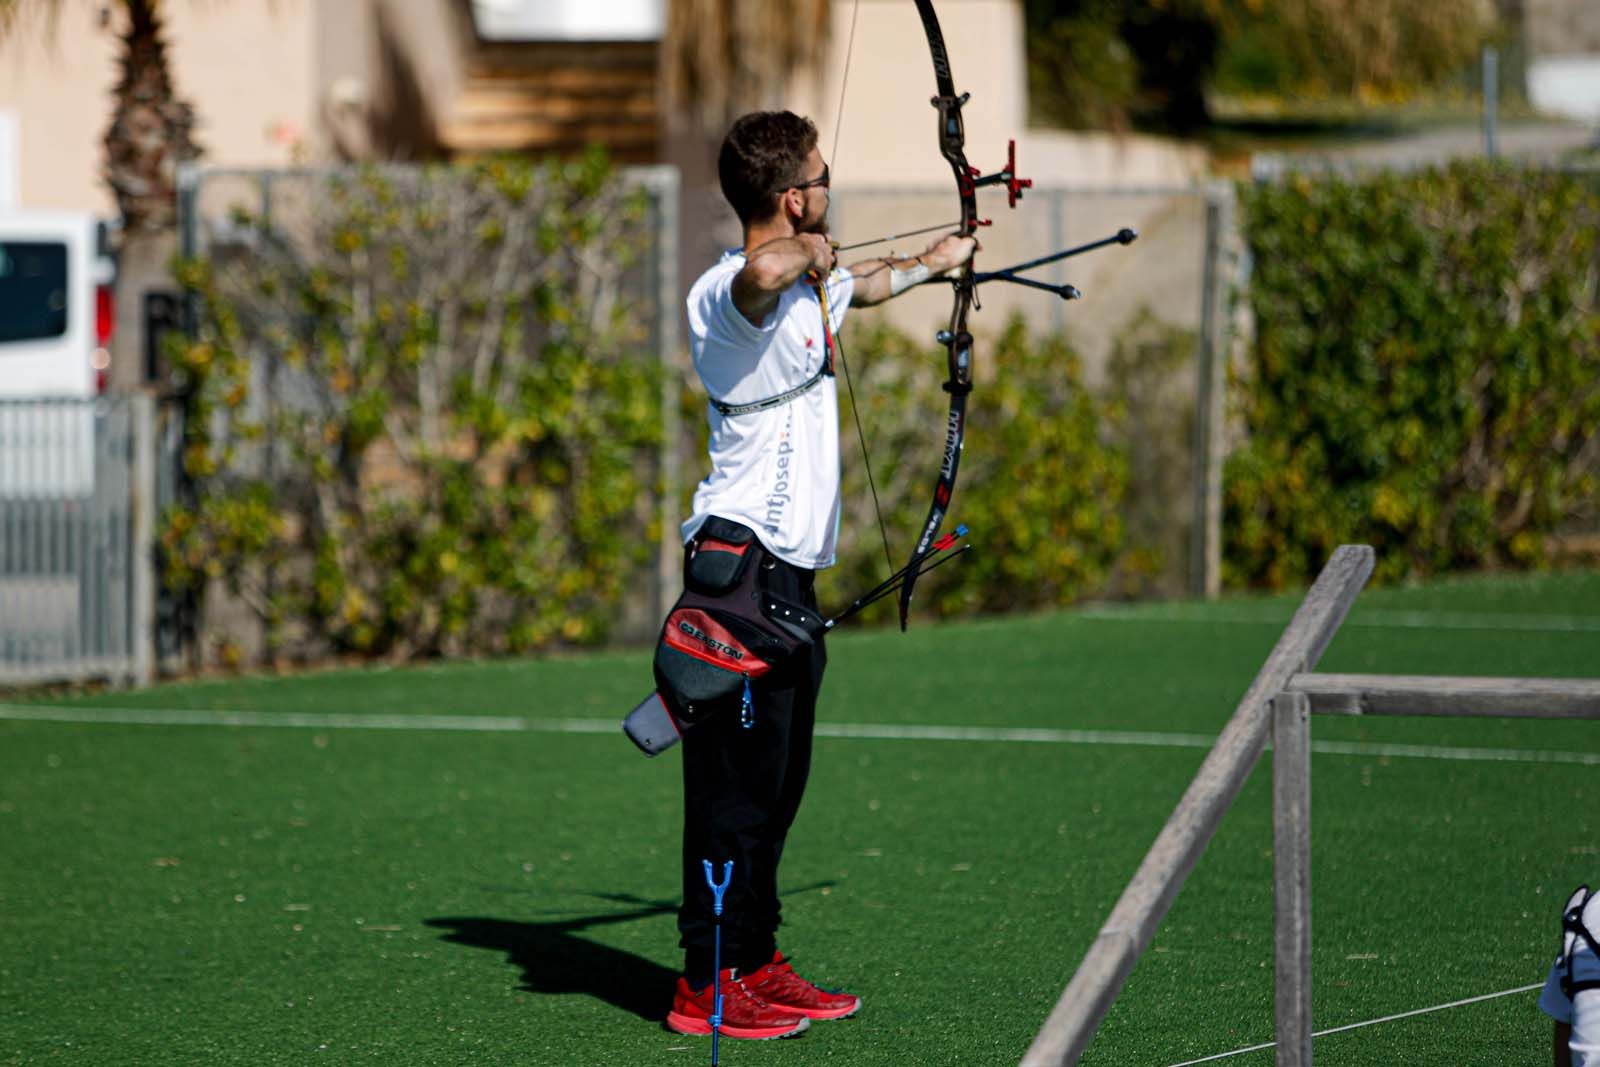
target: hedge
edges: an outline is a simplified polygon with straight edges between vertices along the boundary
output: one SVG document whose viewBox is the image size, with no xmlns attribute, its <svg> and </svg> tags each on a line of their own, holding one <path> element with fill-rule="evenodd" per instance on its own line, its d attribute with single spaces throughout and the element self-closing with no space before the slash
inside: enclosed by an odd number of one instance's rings
<svg viewBox="0 0 1600 1067">
<path fill-rule="evenodd" d="M 1418 578 L 1460 568 L 1535 567 L 1548 561 L 1552 534 L 1594 525 L 1600 511 L 1600 185 L 1596 176 L 1473 160 L 1438 170 L 1350 178 L 1306 175 L 1242 188 L 1246 236 L 1255 265 L 1248 298 L 1257 329 L 1247 360 L 1234 368 L 1231 392 L 1246 441 L 1227 462 L 1225 486 L 1225 577 L 1231 584 L 1274 588 L 1308 579 L 1340 542 L 1373 543 L 1379 580 Z"/>
</svg>

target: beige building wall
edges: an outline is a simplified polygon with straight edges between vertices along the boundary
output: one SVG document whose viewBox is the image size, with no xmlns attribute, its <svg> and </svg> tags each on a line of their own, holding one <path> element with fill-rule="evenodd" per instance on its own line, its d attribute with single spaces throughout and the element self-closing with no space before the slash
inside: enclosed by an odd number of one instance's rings
<svg viewBox="0 0 1600 1067">
<path fill-rule="evenodd" d="M 853 3 L 835 2 L 825 74 L 797 78 L 781 105 L 813 117 L 840 188 L 949 185 L 949 168 L 937 150 L 937 113 L 929 104 L 935 85 L 925 33 L 914 6 L 904 0 L 860 0 L 840 118 L 841 83 L 845 82 Z M 1206 174 L 1209 159 L 1203 149 L 1162 138 L 1029 129 L 1024 21 L 1021 0 L 941 0 L 937 9 L 957 90 L 973 97 L 964 110 L 967 157 L 972 164 L 993 171 L 1004 162 L 1007 140 L 1016 139 L 1019 170 L 1041 187 L 1185 184 Z"/>
<path fill-rule="evenodd" d="M 1528 93 L 1533 104 L 1542 111 L 1590 123 L 1600 122 L 1600 0 L 1528 0 L 1524 16 L 1529 55 L 1527 71 Z"/>
<path fill-rule="evenodd" d="M 108 101 L 116 80 L 115 39 L 110 30 L 101 26 L 96 4 L 61 4 L 53 28 L 42 18 L 24 23 L 19 31 L 0 41 L 0 111 L 11 112 L 16 126 L 17 208 L 89 210 L 110 214 L 110 198 L 100 179 L 103 157 L 100 142 L 109 119 Z"/>
<path fill-rule="evenodd" d="M 168 41 L 176 90 L 197 109 L 198 137 L 208 162 L 219 166 L 268 167 L 346 158 L 423 158 L 438 155 L 439 131 L 450 123 L 469 64 L 473 33 L 465 5 L 449 0 L 179 0 L 167 6 Z M 769 102 L 813 116 L 841 189 L 944 188 L 949 169 L 937 152 L 932 73 L 920 19 L 906 0 L 863 0 L 833 5 L 834 24 L 823 72 L 800 75 L 782 99 Z M 1193 180 L 1206 172 L 1204 150 L 1156 138 L 1028 129 L 1022 6 L 1019 0 L 943 0 L 938 8 L 958 89 L 973 93 L 965 114 L 969 159 L 988 170 L 1000 165 L 1008 139 L 1016 138 L 1020 171 L 1042 187 L 1172 184 Z M 13 115 L 18 129 L 18 206 L 113 211 L 100 174 L 117 64 L 115 24 L 102 24 L 100 3 L 64 3 L 53 32 L 39 22 L 0 43 L 0 109 Z M 841 121 L 839 108 L 853 13 L 857 22 Z"/>
<path fill-rule="evenodd" d="M 1593 0 L 1525 0 L 1525 23 L 1529 49 L 1535 55 L 1579 55 L 1600 53 L 1600 4 Z"/>
<path fill-rule="evenodd" d="M 316 160 L 438 158 L 442 130 L 452 121 L 475 38 L 468 10 L 456 0 L 317 0 L 312 98 L 317 119 L 310 150 Z"/>
<path fill-rule="evenodd" d="M 314 123 L 314 15 L 318 0 L 232 0 L 204 3 L 190 1 L 168 6 L 167 41 L 176 91 L 197 109 L 197 138 L 213 163 L 242 166 L 283 166 L 301 158 Z M 115 207 L 101 177 L 104 154 L 102 140 L 111 115 L 111 95 L 118 77 L 116 21 L 102 23 L 99 4 L 65 3 L 53 30 L 41 19 L 0 43 L 0 109 L 14 113 L 18 127 L 19 208 L 87 210 L 110 216 Z"/>
<path fill-rule="evenodd" d="M 1114 340 L 1152 308 L 1160 321 L 1191 330 L 1200 325 L 1205 203 L 1199 192 L 1156 193 L 1188 189 L 1208 176 L 1210 161 L 1206 149 L 1170 139 L 1029 128 L 1023 12 L 1020 0 L 941 0 L 937 7 L 957 91 L 972 94 L 964 110 L 967 160 L 988 174 L 1004 166 L 1008 140 L 1016 139 L 1017 172 L 1035 182 L 1013 212 L 999 186 L 978 190 L 979 214 L 994 224 L 979 231 L 981 268 L 1019 262 L 1133 227 L 1141 240 L 1033 272 L 1037 280 L 1082 288 L 1085 300 L 1068 305 L 1036 290 L 997 284 L 982 292 L 984 312 L 970 320 L 975 333 L 998 331 L 1013 312 L 1023 314 L 1033 328 L 1064 331 L 1085 356 L 1090 380 L 1100 380 Z M 834 178 L 830 222 L 835 238 L 846 244 L 957 218 L 958 206 L 949 165 L 938 152 L 937 113 L 928 101 L 936 89 L 925 35 L 914 5 L 902 0 L 861 0 L 841 119 L 838 113 L 853 4 L 838 2 L 823 76 L 800 76 L 778 104 L 814 118 Z M 944 287 L 928 286 L 867 313 L 916 337 L 929 336 L 949 318 L 950 294 Z M 845 263 L 888 253 L 915 254 L 937 237 L 930 233 L 843 254 Z M 684 263 L 687 278 L 699 272 L 715 250 L 702 240 L 697 261 Z M 714 233 L 725 246 L 738 238 L 725 210 Z"/>
<path fill-rule="evenodd" d="M 224 167 L 275 167 L 353 158 L 424 158 L 437 157 L 439 130 L 448 123 L 462 83 L 473 36 L 467 8 L 454 0 L 178 0 L 166 6 L 168 47 L 175 89 L 197 112 L 197 137 L 207 163 Z M 0 109 L 16 128 L 17 208 L 88 210 L 110 217 L 115 204 L 102 180 L 103 144 L 118 73 L 117 15 L 103 22 L 99 3 L 63 3 L 53 29 L 41 18 L 0 44 Z"/>
</svg>

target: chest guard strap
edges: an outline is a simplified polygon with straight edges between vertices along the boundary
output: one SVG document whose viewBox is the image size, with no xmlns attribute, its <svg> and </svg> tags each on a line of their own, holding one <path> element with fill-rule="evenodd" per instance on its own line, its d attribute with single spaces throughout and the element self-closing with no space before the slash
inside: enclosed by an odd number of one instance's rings
<svg viewBox="0 0 1600 1067">
<path fill-rule="evenodd" d="M 817 372 L 805 382 L 773 397 L 745 404 L 732 405 L 711 397 L 709 402 L 714 409 L 724 416 L 735 416 L 767 410 L 783 405 L 808 392 L 827 378 L 834 375 L 829 361 L 825 359 Z"/>
</svg>

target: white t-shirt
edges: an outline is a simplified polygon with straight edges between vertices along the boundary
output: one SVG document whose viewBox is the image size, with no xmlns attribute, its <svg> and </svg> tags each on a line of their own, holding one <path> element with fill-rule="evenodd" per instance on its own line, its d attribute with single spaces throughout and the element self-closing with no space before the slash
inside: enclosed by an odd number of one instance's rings
<svg viewBox="0 0 1600 1067">
<path fill-rule="evenodd" d="M 709 516 L 715 515 L 749 525 L 769 552 L 800 568 L 817 569 L 834 564 L 840 512 L 840 472 L 837 381 L 830 375 L 799 396 L 765 410 L 725 416 L 708 403 L 711 472 L 693 494 L 692 517 L 680 528 L 684 542 L 690 540 Z M 754 404 L 780 395 L 813 378 L 829 356 L 817 292 L 802 279 L 781 294 L 777 306 L 758 328 L 733 305 L 732 282 L 747 260 L 742 250 L 730 250 L 695 282 L 686 301 L 692 363 L 711 398 L 728 405 Z M 838 331 L 853 293 L 854 280 L 847 270 L 835 269 L 826 283 L 832 330 Z"/>
</svg>

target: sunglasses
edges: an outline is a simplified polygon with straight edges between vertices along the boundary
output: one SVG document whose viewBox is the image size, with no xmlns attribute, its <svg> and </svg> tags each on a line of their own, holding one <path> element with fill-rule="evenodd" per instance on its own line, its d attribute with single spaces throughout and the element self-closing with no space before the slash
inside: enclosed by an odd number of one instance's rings
<svg viewBox="0 0 1600 1067">
<path fill-rule="evenodd" d="M 823 172 L 819 177 L 800 183 L 794 184 L 791 188 L 802 190 L 815 186 L 819 186 L 825 189 L 829 188 L 830 184 L 830 173 L 829 166 L 825 163 Z"/>
</svg>

